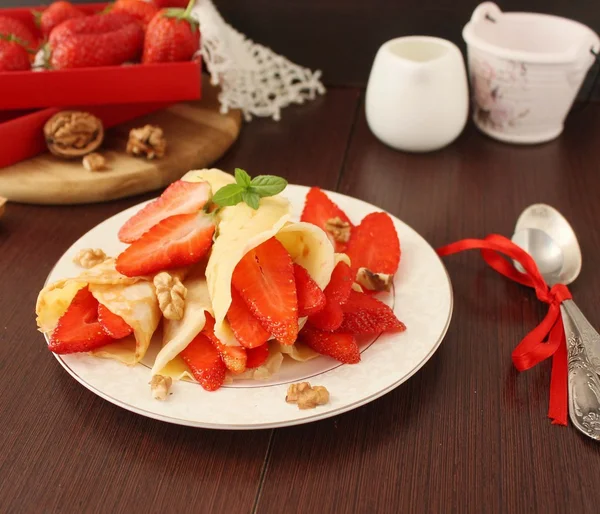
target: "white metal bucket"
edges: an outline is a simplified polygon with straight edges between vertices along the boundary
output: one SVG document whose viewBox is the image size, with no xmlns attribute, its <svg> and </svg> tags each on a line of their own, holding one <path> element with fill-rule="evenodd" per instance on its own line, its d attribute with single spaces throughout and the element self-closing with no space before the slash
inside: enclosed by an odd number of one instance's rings
<svg viewBox="0 0 600 514">
<path fill-rule="evenodd" d="M 564 120 L 572 105 L 587 73 L 600 49 L 600 40 L 595 32 L 583 24 L 562 17 L 533 13 L 503 13 L 493 2 L 485 2 L 476 8 L 469 23 L 463 28 L 463 37 L 467 45 L 468 60 L 473 102 L 473 119 L 479 129 L 492 137 L 507 142 L 527 144 L 544 142 L 555 138 L 562 132 Z"/>
</svg>

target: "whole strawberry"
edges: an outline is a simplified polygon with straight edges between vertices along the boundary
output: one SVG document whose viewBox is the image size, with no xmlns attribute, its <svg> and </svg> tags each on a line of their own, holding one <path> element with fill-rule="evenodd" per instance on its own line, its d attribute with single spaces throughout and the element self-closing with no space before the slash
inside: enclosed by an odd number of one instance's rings
<svg viewBox="0 0 600 514">
<path fill-rule="evenodd" d="M 42 11 L 34 12 L 37 22 L 44 37 L 48 37 L 54 28 L 61 24 L 61 23 L 70 19 L 78 18 L 86 16 L 82 11 L 67 1 L 54 1 L 49 7 Z"/>
<path fill-rule="evenodd" d="M 141 22 L 143 29 L 145 30 L 150 22 L 159 10 L 156 6 L 151 3 L 141 0 L 117 0 L 113 6 L 110 12 L 123 12 L 129 14 Z"/>
<path fill-rule="evenodd" d="M 20 40 L 11 35 L 12 36 L 0 36 L 0 71 L 20 71 L 29 70 L 31 67 L 29 53 Z"/>
<path fill-rule="evenodd" d="M 170 8 L 159 11 L 149 24 L 146 34 L 142 62 L 147 63 L 190 61 L 199 48 L 199 33 L 197 21 L 191 17 L 191 10 L 196 0 L 190 0 L 186 9 L 176 8 Z"/>
<path fill-rule="evenodd" d="M 73 19 L 64 22 L 53 30 L 49 39 L 49 45 L 51 53 L 50 64 L 54 69 L 76 68 L 119 65 L 139 57 L 143 45 L 144 33 L 139 22 L 131 16 L 125 13 L 108 13 Z"/>
<path fill-rule="evenodd" d="M 0 16 L 0 35 L 7 36 L 13 35 L 20 40 L 23 45 L 30 49 L 35 50 L 37 47 L 38 39 L 32 31 L 23 23 L 19 20 L 6 16 Z"/>
</svg>

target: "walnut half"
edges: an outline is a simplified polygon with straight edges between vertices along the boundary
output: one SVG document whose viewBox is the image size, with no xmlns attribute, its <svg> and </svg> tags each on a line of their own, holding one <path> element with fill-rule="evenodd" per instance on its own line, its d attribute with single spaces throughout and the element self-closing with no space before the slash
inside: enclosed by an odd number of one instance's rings
<svg viewBox="0 0 600 514">
<path fill-rule="evenodd" d="M 86 248 L 79 251 L 73 258 L 73 262 L 84 268 L 88 269 L 100 264 L 106 260 L 107 256 L 103 250 L 98 248 L 94 249 L 90 248 Z"/>
<path fill-rule="evenodd" d="M 375 273 L 366 268 L 362 267 L 358 269 L 356 277 L 356 282 L 366 289 L 373 291 L 390 291 L 393 281 L 393 275 L 381 273 Z"/>
<path fill-rule="evenodd" d="M 156 289 L 156 293 L 160 309 L 166 319 L 173 320 L 181 320 L 183 316 L 185 307 L 185 299 L 187 295 L 187 290 L 179 278 L 173 276 L 167 272 L 161 272 L 155 276 L 153 282 Z"/>
<path fill-rule="evenodd" d="M 160 127 L 151 125 L 146 125 L 143 127 L 131 129 L 126 149 L 127 153 L 137 156 L 144 156 L 148 159 L 161 158 L 165 155 L 167 143 L 163 131 Z"/>
<path fill-rule="evenodd" d="M 314 408 L 318 405 L 323 405 L 329 403 L 329 392 L 324 386 L 312 386 L 307 382 L 300 382 L 302 383 L 291 384 L 288 389 L 286 397 L 286 402 L 291 403 L 296 403 L 300 409 L 309 409 Z"/>
<path fill-rule="evenodd" d="M 335 217 L 327 220 L 325 226 L 326 231 L 332 235 L 335 241 L 344 243 L 348 242 L 350 238 L 351 232 L 350 224 L 339 217 Z"/>
<path fill-rule="evenodd" d="M 44 126 L 44 134 L 47 145 L 50 152 L 57 156 L 65 158 L 74 158 L 81 157 L 96 150 L 102 143 L 104 136 L 104 131 L 102 121 L 95 116 L 89 113 L 81 111 L 61 111 L 50 118 Z"/>
</svg>

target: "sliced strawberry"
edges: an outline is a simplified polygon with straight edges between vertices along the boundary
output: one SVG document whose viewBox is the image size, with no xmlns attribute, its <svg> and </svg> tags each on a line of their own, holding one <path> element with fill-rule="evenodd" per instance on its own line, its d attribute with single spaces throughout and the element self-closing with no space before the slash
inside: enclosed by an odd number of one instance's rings
<svg viewBox="0 0 600 514">
<path fill-rule="evenodd" d="M 268 357 L 269 353 L 269 348 L 267 344 L 250 349 L 246 350 L 247 354 L 247 359 L 246 368 L 257 368 L 265 362 Z"/>
<path fill-rule="evenodd" d="M 114 340 L 103 328 L 98 319 L 98 308 L 99 304 L 87 287 L 79 289 L 68 308 L 59 320 L 57 325 L 50 338 L 49 348 L 53 353 L 64 354 L 90 351 L 110 343 Z"/>
<path fill-rule="evenodd" d="M 323 355 L 329 356 L 343 363 L 350 364 L 354 364 L 360 362 L 360 352 L 357 342 L 352 334 L 334 333 L 321 331 L 307 324 L 301 332 L 301 337 L 304 342 L 315 351 Z"/>
<path fill-rule="evenodd" d="M 353 231 L 347 249 L 347 253 L 351 260 L 352 266 L 355 273 L 359 268 L 364 267 L 375 273 L 394 274 L 397 270 L 399 265 L 401 252 L 399 239 L 392 220 L 387 213 L 378 212 L 367 215 Z"/>
<path fill-rule="evenodd" d="M 223 343 L 217 338 L 214 332 L 215 319 L 208 313 L 206 315 L 206 322 L 202 332 L 211 342 L 215 347 L 219 353 L 227 369 L 234 373 L 243 373 L 246 369 L 247 356 L 245 348 L 238 346 L 230 346 Z"/>
<path fill-rule="evenodd" d="M 355 334 L 377 334 L 385 332 L 400 332 L 406 330 L 405 324 L 398 320 L 391 308 L 375 298 L 367 294 L 351 291 L 347 300 L 341 308 L 344 314 L 343 321 L 339 329 L 340 331 Z"/>
<path fill-rule="evenodd" d="M 132 243 L 138 239 L 151 228 L 163 220 L 174 215 L 196 213 L 202 209 L 211 196 L 211 186 L 206 182 L 188 182 L 180 180 L 173 183 L 155 200 L 147 205 L 125 223 L 118 232 L 119 240 L 125 243 Z"/>
<path fill-rule="evenodd" d="M 345 242 L 341 241 L 336 241 L 332 233 L 327 230 L 327 221 L 338 218 L 343 222 L 348 223 L 350 227 L 350 235 L 353 231 L 353 226 L 346 214 L 333 202 L 329 198 L 320 188 L 314 187 L 309 190 L 306 197 L 304 209 L 301 216 L 301 221 L 311 223 L 319 227 L 325 231 L 335 248 L 336 252 L 344 252 L 347 246 Z"/>
<path fill-rule="evenodd" d="M 201 333 L 194 338 L 189 344 L 180 354 L 195 378 L 206 391 L 214 391 L 220 388 L 224 381 L 226 372 L 226 368 L 219 353 L 210 340 L 205 335 Z"/>
<path fill-rule="evenodd" d="M 339 262 L 333 272 L 329 283 L 324 291 L 326 302 L 325 307 L 319 312 L 313 315 L 309 316 L 309 321 L 313 326 L 322 330 L 330 331 L 334 331 L 338 329 L 342 323 L 343 319 L 343 314 L 341 306 L 349 296 L 353 282 L 353 277 L 351 268 L 345 262 Z"/>
<path fill-rule="evenodd" d="M 292 259 L 281 243 L 273 237 L 246 254 L 237 265 L 233 273 L 232 283 L 246 303 L 252 313 L 269 333 L 282 344 L 292 345 L 297 338 L 298 328 L 298 306 Z"/>
<path fill-rule="evenodd" d="M 258 347 L 264 344 L 271 337 L 269 332 L 265 330 L 259 321 L 252 313 L 236 289 L 231 287 L 232 302 L 227 313 L 227 319 L 231 328 L 234 333 L 236 338 L 241 345 L 248 349 Z"/>
<path fill-rule="evenodd" d="M 165 270 L 189 265 L 198 262 L 209 250 L 212 244 L 215 225 L 212 216 L 202 213 L 195 214 L 179 214 L 163 220 L 153 227 L 118 256 L 116 263 L 116 270 L 127 276 L 136 276 L 149 275 Z"/>
<path fill-rule="evenodd" d="M 299 317 L 304 317 L 321 311 L 325 307 L 326 299 L 324 293 L 310 276 L 307 270 L 298 264 L 294 264 L 294 274 L 297 293 L 298 305 L 298 313 Z"/>
<path fill-rule="evenodd" d="M 131 334 L 133 330 L 121 317 L 111 312 L 108 308 L 101 304 L 98 304 L 98 320 L 105 332 L 115 339 L 121 339 Z"/>
</svg>

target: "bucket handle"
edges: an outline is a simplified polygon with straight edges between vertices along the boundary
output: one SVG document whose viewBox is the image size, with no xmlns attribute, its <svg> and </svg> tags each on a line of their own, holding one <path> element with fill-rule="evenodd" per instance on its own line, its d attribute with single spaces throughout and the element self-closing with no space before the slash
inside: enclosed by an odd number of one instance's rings
<svg viewBox="0 0 600 514">
<path fill-rule="evenodd" d="M 475 8 L 471 17 L 471 21 L 475 24 L 482 22 L 489 22 L 496 23 L 498 19 L 502 14 L 502 12 L 498 6 L 493 2 L 483 2 Z"/>
</svg>

